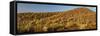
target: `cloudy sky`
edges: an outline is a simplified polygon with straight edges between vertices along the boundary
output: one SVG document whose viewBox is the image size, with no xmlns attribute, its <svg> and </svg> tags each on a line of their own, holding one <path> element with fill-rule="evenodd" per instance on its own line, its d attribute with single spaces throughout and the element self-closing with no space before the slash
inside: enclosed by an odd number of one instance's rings
<svg viewBox="0 0 100 36">
<path fill-rule="evenodd" d="M 40 4 L 34 4 L 22 3 L 17 3 L 18 5 L 17 4 L 17 9 L 18 13 L 33 12 L 52 12 L 65 11 L 77 8 L 80 8 L 84 6 L 69 6 L 57 5 L 52 5 Z M 91 10 L 96 11 L 96 7 L 86 7 L 84 8 L 89 8 Z"/>
</svg>

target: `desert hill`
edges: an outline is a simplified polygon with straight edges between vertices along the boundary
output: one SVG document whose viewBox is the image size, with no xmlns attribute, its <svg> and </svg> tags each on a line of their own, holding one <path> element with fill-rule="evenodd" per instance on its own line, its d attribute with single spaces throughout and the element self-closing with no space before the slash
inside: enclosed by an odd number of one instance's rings
<svg viewBox="0 0 100 36">
<path fill-rule="evenodd" d="M 75 8 L 77 9 L 67 10 L 69 11 L 55 12 L 41 13 L 18 13 L 17 16 L 17 28 L 20 33 L 25 32 L 43 32 L 58 31 L 63 31 L 74 30 L 89 29 L 96 29 L 96 12 L 93 11 L 87 8 Z"/>
</svg>

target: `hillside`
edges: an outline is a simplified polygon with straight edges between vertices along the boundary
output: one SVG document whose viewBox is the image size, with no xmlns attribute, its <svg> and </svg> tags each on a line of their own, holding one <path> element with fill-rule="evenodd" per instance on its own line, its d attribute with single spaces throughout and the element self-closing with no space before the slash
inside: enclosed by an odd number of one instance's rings
<svg viewBox="0 0 100 36">
<path fill-rule="evenodd" d="M 61 12 L 55 12 L 41 13 L 18 13 L 17 16 L 17 28 L 19 33 L 28 32 L 43 32 L 58 31 L 63 31 L 74 30 L 89 29 L 96 29 L 96 12 L 92 11 L 87 8 L 78 8 L 70 10 Z"/>
</svg>

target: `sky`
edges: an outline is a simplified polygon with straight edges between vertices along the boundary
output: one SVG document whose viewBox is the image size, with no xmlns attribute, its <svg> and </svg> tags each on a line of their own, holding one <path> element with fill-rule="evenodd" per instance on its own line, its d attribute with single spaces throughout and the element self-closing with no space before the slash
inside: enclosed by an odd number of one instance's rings
<svg viewBox="0 0 100 36">
<path fill-rule="evenodd" d="M 18 5 L 17 4 L 17 9 L 18 13 L 33 12 L 56 12 L 60 11 L 58 12 L 63 11 L 72 10 L 72 9 L 84 7 L 84 6 L 70 6 L 58 5 L 53 5 L 41 4 L 34 4 L 22 3 L 17 3 Z M 96 7 L 85 7 L 86 8 L 90 8 L 88 9 L 92 10 L 96 12 Z"/>
</svg>

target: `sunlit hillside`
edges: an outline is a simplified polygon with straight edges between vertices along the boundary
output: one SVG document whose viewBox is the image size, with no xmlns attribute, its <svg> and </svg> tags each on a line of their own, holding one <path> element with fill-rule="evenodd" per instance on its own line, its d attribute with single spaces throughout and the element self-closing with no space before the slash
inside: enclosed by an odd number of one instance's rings
<svg viewBox="0 0 100 36">
<path fill-rule="evenodd" d="M 17 30 L 19 33 L 30 32 L 48 32 L 63 31 L 75 30 L 90 29 L 96 29 L 96 12 L 93 11 L 87 8 L 75 8 L 77 9 L 68 10 L 60 12 L 50 12 L 36 13 L 33 12 L 29 13 L 17 13 Z"/>
</svg>

